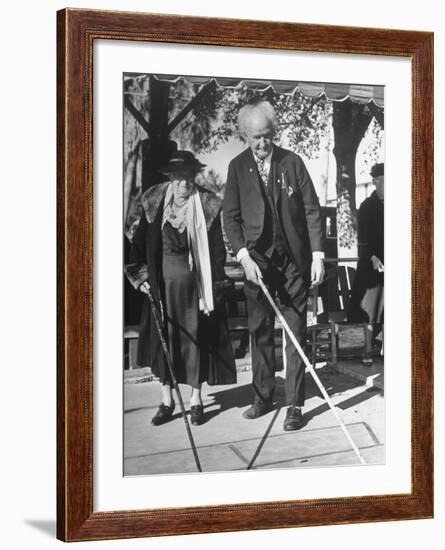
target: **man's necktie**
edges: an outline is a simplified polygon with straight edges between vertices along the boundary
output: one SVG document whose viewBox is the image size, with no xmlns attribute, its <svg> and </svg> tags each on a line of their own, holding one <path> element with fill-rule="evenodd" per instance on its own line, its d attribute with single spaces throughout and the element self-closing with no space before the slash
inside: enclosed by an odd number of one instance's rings
<svg viewBox="0 0 445 550">
<path fill-rule="evenodd" d="M 268 183 L 268 177 L 269 175 L 267 170 L 265 166 L 265 161 L 262 159 L 257 159 L 257 163 L 260 176 L 263 182 L 267 187 Z"/>
</svg>

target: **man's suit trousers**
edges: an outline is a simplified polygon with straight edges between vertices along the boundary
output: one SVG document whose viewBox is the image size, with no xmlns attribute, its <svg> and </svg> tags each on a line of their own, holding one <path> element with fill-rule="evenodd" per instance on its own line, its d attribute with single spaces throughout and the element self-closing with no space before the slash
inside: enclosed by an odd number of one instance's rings
<svg viewBox="0 0 445 550">
<path fill-rule="evenodd" d="M 259 286 L 246 280 L 244 288 L 247 300 L 248 320 L 248 326 L 251 337 L 253 385 L 256 401 L 273 399 L 273 395 L 275 387 L 274 312 Z M 286 253 L 280 255 L 275 251 L 270 259 L 252 251 L 251 256 L 260 268 L 263 274 L 263 280 L 272 295 L 278 297 L 283 315 L 300 344 L 304 347 L 306 335 L 306 317 L 309 282 L 302 275 Z M 304 384 L 305 367 L 301 357 L 287 336 L 286 345 L 287 367 L 286 371 L 285 388 L 286 405 L 304 406 L 305 390 Z"/>
</svg>

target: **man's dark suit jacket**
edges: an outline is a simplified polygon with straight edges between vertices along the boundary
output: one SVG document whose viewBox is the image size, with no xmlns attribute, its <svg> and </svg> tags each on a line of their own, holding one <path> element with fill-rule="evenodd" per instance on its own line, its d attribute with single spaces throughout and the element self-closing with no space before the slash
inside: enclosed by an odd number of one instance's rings
<svg viewBox="0 0 445 550">
<path fill-rule="evenodd" d="M 292 152 L 274 145 L 271 161 L 269 180 L 274 186 L 277 218 L 291 258 L 303 276 L 308 277 L 312 259 L 312 251 L 323 251 L 323 237 L 319 202 L 311 179 L 302 159 Z M 235 255 L 245 246 L 249 251 L 254 250 L 263 230 L 265 211 L 265 205 L 256 162 L 251 149 L 248 148 L 230 162 L 226 185 L 223 212 L 225 230 Z"/>
</svg>

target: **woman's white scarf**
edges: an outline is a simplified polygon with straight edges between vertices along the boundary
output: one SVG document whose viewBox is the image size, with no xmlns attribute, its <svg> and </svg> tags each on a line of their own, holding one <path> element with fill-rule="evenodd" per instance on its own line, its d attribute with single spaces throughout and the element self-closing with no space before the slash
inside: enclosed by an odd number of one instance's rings
<svg viewBox="0 0 445 550">
<path fill-rule="evenodd" d="M 167 186 L 164 202 L 163 218 L 161 228 L 162 229 L 167 221 L 176 229 L 181 233 L 187 228 L 187 219 L 188 199 L 185 199 L 184 203 L 179 206 L 174 203 L 174 197 L 173 184 L 171 183 Z"/>
<path fill-rule="evenodd" d="M 189 260 L 190 270 L 195 269 L 198 287 L 199 303 L 199 308 L 207 315 L 214 310 L 213 291 L 210 256 L 206 223 L 199 192 L 195 187 L 187 202 L 186 217 L 186 221 L 188 233 L 189 255 Z M 165 205 L 169 205 L 173 198 L 173 187 L 170 183 L 165 196 Z M 169 217 L 169 208 L 164 210 L 162 227 Z"/>
</svg>

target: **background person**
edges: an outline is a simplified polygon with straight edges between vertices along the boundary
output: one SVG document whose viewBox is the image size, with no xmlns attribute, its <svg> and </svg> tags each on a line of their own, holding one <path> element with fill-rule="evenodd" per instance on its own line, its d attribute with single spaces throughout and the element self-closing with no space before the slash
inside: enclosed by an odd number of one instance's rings
<svg viewBox="0 0 445 550">
<path fill-rule="evenodd" d="M 384 317 L 384 189 L 384 163 L 378 163 L 373 165 L 370 172 L 375 190 L 370 196 L 362 202 L 358 214 L 358 247 L 359 259 L 351 297 L 350 311 L 348 317 L 350 321 L 359 322 L 365 321 L 369 323 L 373 342 L 382 329 Z"/>
</svg>

